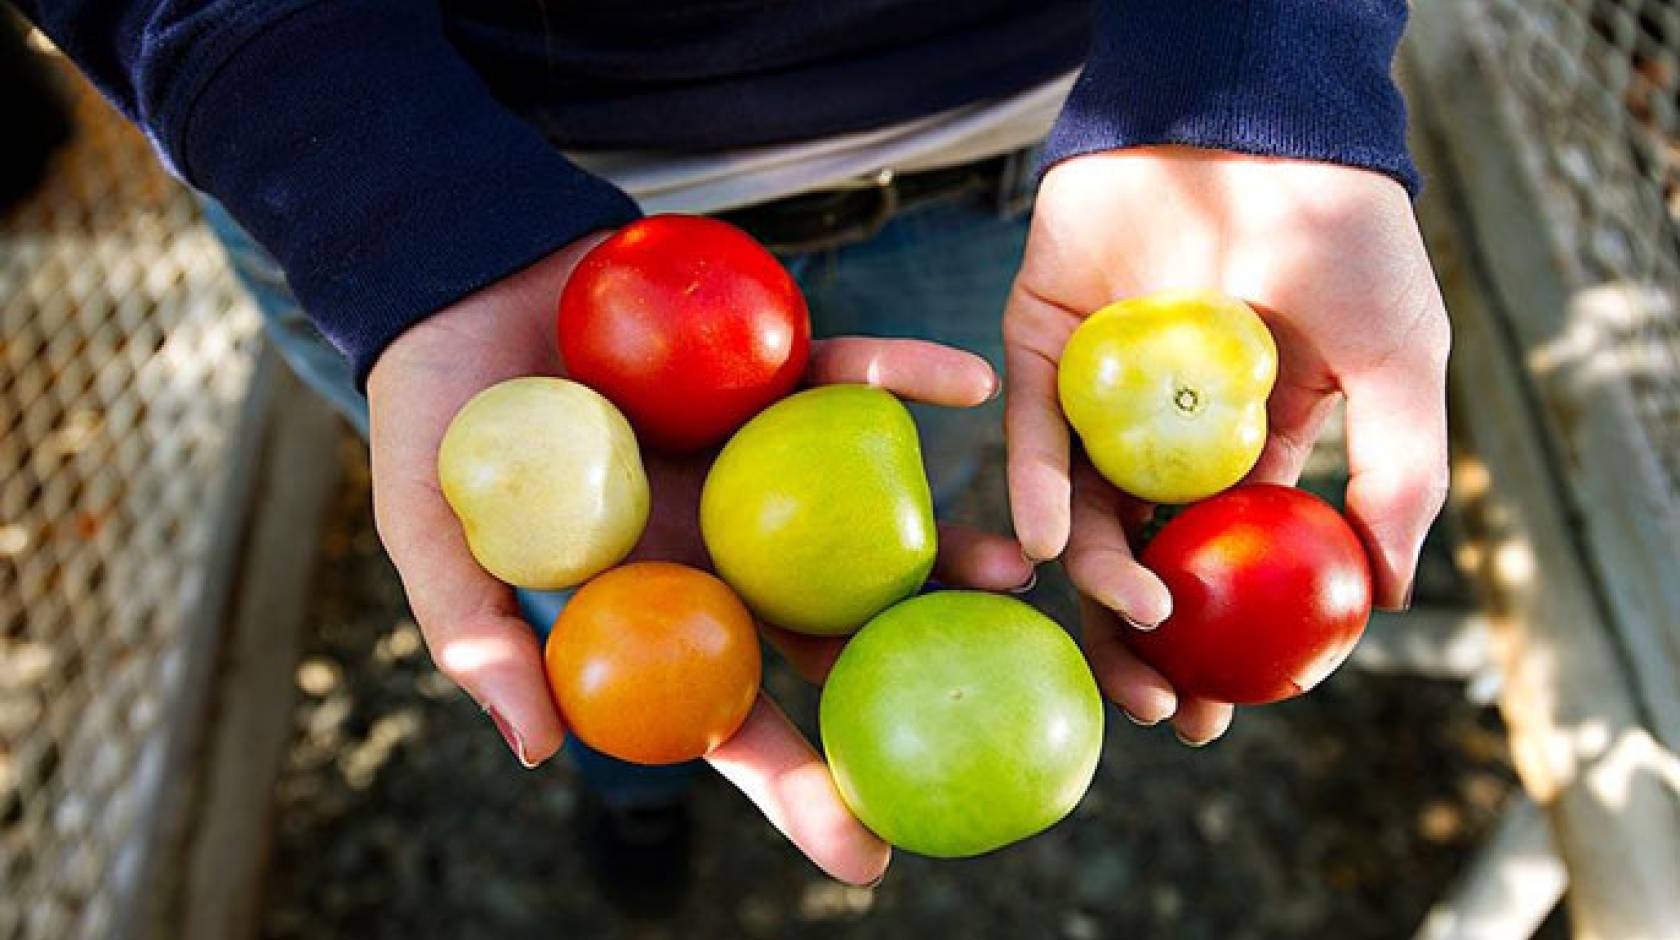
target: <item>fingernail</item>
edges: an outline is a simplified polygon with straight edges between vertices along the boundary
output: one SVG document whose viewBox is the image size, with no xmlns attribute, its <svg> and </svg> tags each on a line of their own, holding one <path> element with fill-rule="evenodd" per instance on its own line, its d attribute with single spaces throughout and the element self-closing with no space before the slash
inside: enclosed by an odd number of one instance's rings
<svg viewBox="0 0 1680 940">
<path fill-rule="evenodd" d="M 1117 611 L 1121 619 L 1130 627 L 1139 631 L 1148 632 L 1156 629 L 1161 625 L 1158 623 L 1147 623 L 1136 620 L 1126 613 L 1122 611 Z"/>
<path fill-rule="evenodd" d="M 1176 729 L 1174 731 L 1175 736 L 1180 743 L 1191 748 L 1203 748 L 1217 739 L 1217 736 L 1199 741 L 1193 740 L 1187 737 L 1181 732 Z"/>
<path fill-rule="evenodd" d="M 1019 586 L 1010 590 L 1010 593 L 1017 595 L 1023 595 L 1032 591 L 1038 583 L 1038 573 L 1035 567 L 1031 572 L 1026 582 Z"/>
<path fill-rule="evenodd" d="M 1406 585 L 1401 599 L 1397 604 L 1389 605 L 1377 605 L 1379 609 L 1397 613 L 1408 611 L 1413 605 L 1413 598 L 1416 584 L 1415 579 Z"/>
<path fill-rule="evenodd" d="M 866 889 L 872 890 L 878 888 L 884 881 L 887 874 L 887 870 L 883 870 L 875 879 L 862 886 Z"/>
<path fill-rule="evenodd" d="M 538 765 L 527 758 L 523 737 L 495 708 L 487 707 L 483 710 L 490 718 L 507 745 L 525 769 L 533 769 Z"/>
<path fill-rule="evenodd" d="M 1150 720 L 1146 721 L 1133 714 L 1128 710 L 1121 706 L 1122 714 L 1133 723 L 1141 727 L 1152 727 L 1158 724 L 1161 719 Z"/>
<path fill-rule="evenodd" d="M 1003 384 L 1001 379 L 994 374 L 993 381 L 993 388 L 984 401 L 990 402 L 999 398 L 1003 391 Z"/>
</svg>

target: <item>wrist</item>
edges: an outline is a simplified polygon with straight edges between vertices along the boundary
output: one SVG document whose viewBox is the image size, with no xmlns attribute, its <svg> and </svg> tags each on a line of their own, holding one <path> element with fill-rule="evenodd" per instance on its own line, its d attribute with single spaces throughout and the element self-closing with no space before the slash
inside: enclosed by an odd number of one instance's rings
<svg viewBox="0 0 1680 940">
<path fill-rule="evenodd" d="M 555 349 L 554 322 L 559 296 L 572 271 L 588 252 L 613 233 L 604 228 L 576 240 L 512 274 L 431 313 L 400 333 L 378 353 L 366 379 L 370 399 L 374 397 L 382 376 L 418 367 L 437 368 L 449 365 L 491 377 L 490 382 L 536 372 L 563 374 Z"/>
<path fill-rule="evenodd" d="M 1152 206 L 1165 206 L 1175 197 L 1184 199 L 1191 215 L 1267 219 L 1269 224 L 1296 225 L 1314 215 L 1362 211 L 1398 212 L 1409 219 L 1413 214 L 1409 193 L 1393 176 L 1366 168 L 1306 158 L 1268 156 L 1182 145 L 1144 145 L 1078 155 L 1048 169 L 1040 191 L 1040 204 L 1076 205 L 1095 198 L 1122 196 L 1129 203 L 1144 198 Z"/>
</svg>

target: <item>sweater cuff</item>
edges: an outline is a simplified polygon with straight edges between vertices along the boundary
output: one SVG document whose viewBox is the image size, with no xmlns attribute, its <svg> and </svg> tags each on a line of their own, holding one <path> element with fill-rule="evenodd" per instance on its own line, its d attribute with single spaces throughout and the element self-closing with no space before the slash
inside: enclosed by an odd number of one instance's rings
<svg viewBox="0 0 1680 940">
<path fill-rule="evenodd" d="M 591 232 L 624 224 L 640 214 L 628 195 L 568 162 L 535 130 L 502 107 L 445 38 L 436 5 L 335 0 L 303 6 L 230 51 L 205 81 L 172 144 L 187 180 L 215 197 L 281 263 L 293 291 L 325 336 L 351 359 L 359 387 L 385 346 L 410 325 L 479 288 L 489 285 Z"/>
<path fill-rule="evenodd" d="M 1407 0 L 1102 0 L 1090 58 L 1047 142 L 1043 167 L 1082 154 L 1148 145 L 1171 144 L 1337 163 L 1389 174 L 1415 196 L 1421 183 L 1406 148 L 1406 108 L 1391 75 L 1396 48 L 1407 19 Z"/>
</svg>

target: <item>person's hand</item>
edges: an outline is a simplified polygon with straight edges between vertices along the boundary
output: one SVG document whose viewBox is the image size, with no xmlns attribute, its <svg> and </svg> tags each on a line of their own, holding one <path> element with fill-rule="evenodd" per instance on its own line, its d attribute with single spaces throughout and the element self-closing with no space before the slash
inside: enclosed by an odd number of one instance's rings
<svg viewBox="0 0 1680 940">
<path fill-rule="evenodd" d="M 1135 658 L 1120 641 L 1119 629 L 1150 629 L 1170 615 L 1172 599 L 1161 581 L 1135 561 L 1126 534 L 1147 519 L 1150 508 L 1116 491 L 1081 460 L 1070 469 L 1070 437 L 1057 400 L 1057 365 L 1066 340 L 1085 317 L 1116 299 L 1170 288 L 1211 287 L 1251 302 L 1278 340 L 1279 376 L 1269 403 L 1269 441 L 1249 479 L 1294 484 L 1336 397 L 1345 396 L 1349 477 L 1345 507 L 1371 558 L 1377 607 L 1407 607 L 1420 545 L 1447 492 L 1445 367 L 1450 340 L 1445 312 L 1407 195 L 1399 184 L 1377 173 L 1321 163 L 1272 159 L 1179 147 L 1153 147 L 1077 157 L 1053 168 L 1043 179 L 1024 260 L 1005 311 L 1009 493 L 1017 536 L 1030 557 L 1044 561 L 1066 552 L 1067 574 L 1085 596 L 1084 645 L 1103 690 L 1136 721 L 1149 725 L 1169 718 L 1186 743 L 1206 743 L 1225 731 L 1233 715 L 1230 704 L 1177 696 L 1163 678 Z"/>
<path fill-rule="evenodd" d="M 511 589 L 482 570 L 470 555 L 460 526 L 441 494 L 436 474 L 436 451 L 449 422 L 464 402 L 489 385 L 517 376 L 563 374 L 553 334 L 555 300 L 575 264 L 605 233 L 574 244 L 422 321 L 396 339 L 377 360 L 368 381 L 374 502 L 378 531 L 397 569 L 435 663 L 488 713 L 522 764 L 533 768 L 551 757 L 562 745 L 564 728 L 547 686 L 540 643 L 519 612 Z M 889 860 L 889 849 L 846 810 L 820 757 L 776 706 L 762 695 L 739 732 L 706 758 L 821 868 L 838 879 L 862 885 L 880 877 Z M 919 341 L 844 338 L 814 342 L 806 379 L 811 384 L 850 382 L 878 384 L 905 398 L 958 407 L 980 404 L 995 391 L 997 379 L 982 358 Z M 646 455 L 653 506 L 647 530 L 631 557 L 670 560 L 710 568 L 697 529 L 697 500 L 711 455 L 683 458 Z M 1032 575 L 1013 540 L 943 527 L 938 572 L 951 583 L 998 590 L 1016 587 Z M 837 652 L 838 644 L 768 631 L 808 677 Z"/>
</svg>

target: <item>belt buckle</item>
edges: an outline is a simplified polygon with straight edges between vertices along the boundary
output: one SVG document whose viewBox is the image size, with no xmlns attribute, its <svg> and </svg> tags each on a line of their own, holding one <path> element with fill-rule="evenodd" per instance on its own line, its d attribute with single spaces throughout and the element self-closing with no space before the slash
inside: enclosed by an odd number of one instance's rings
<svg viewBox="0 0 1680 940">
<path fill-rule="evenodd" d="M 841 244 L 851 244 L 870 240 L 882 230 L 899 210 L 901 200 L 896 181 L 896 171 L 889 167 L 884 167 L 872 176 L 870 189 L 877 201 L 872 211 L 866 217 L 842 230 L 833 233 L 834 242 Z"/>
<path fill-rule="evenodd" d="M 777 255 L 800 255 L 866 242 L 879 233 L 899 210 L 901 199 L 894 169 L 884 168 L 873 175 L 856 177 L 849 185 L 728 211 L 716 215 L 746 230 Z M 802 204 L 825 197 L 840 199 L 840 205 L 807 207 Z M 865 200 L 875 200 L 866 210 L 859 205 Z"/>
</svg>

